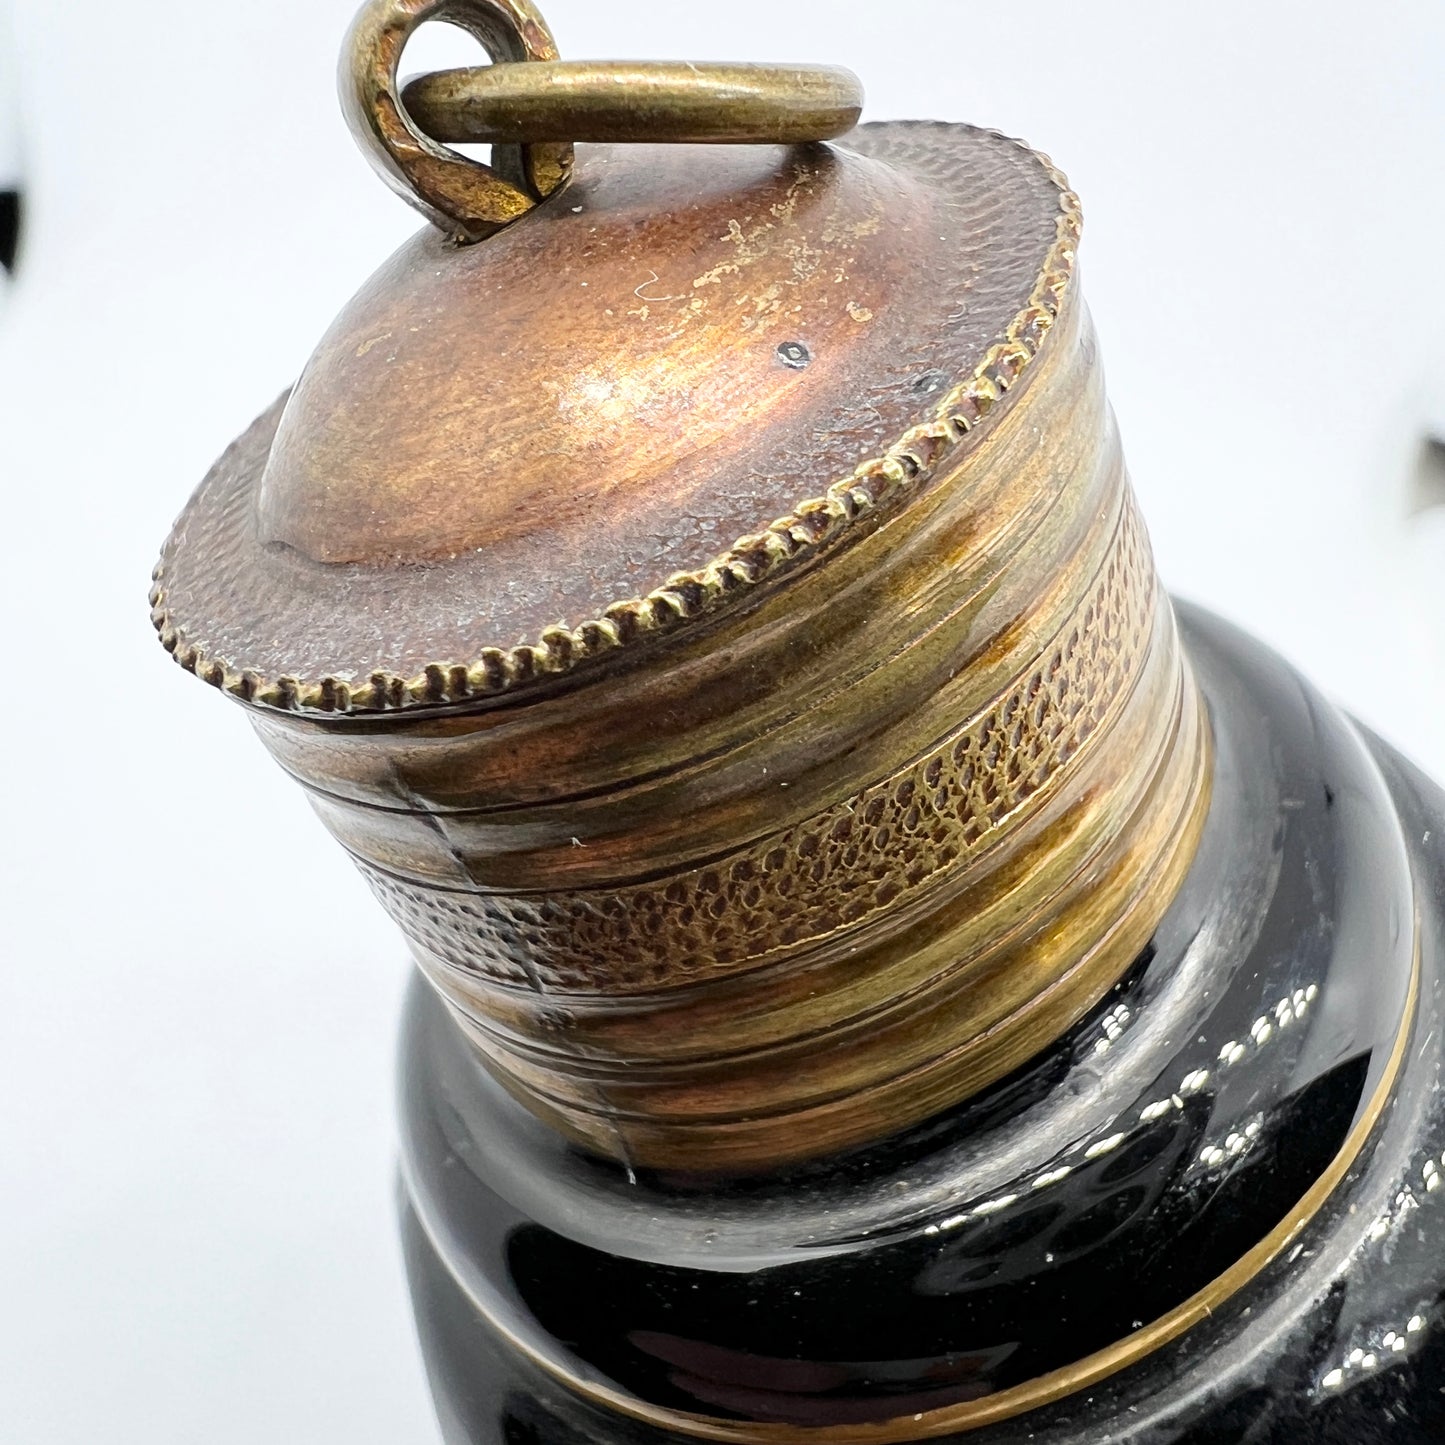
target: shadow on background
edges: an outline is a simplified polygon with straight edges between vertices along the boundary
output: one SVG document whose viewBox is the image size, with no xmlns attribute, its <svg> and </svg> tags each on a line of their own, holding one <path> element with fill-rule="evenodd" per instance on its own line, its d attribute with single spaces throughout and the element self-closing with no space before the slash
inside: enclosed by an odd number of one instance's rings
<svg viewBox="0 0 1445 1445">
<path fill-rule="evenodd" d="M 22 219 L 22 205 L 20 193 L 13 189 L 0 190 L 0 264 L 8 273 L 14 273 L 18 253 Z"/>
</svg>

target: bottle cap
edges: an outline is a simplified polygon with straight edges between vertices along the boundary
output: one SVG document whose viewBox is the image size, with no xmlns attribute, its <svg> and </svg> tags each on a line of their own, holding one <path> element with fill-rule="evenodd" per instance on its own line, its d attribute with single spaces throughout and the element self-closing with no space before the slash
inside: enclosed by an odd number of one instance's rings
<svg viewBox="0 0 1445 1445">
<path fill-rule="evenodd" d="M 163 552 L 152 601 L 161 639 L 183 665 L 248 705 L 265 740 L 355 857 L 489 1065 L 527 1105 L 591 1148 L 646 1166 L 743 1170 L 857 1144 L 932 1113 L 1008 1072 L 1098 1002 L 1142 948 L 1188 865 L 1207 797 L 1207 726 L 1135 513 L 1074 272 L 1079 205 L 1049 161 L 999 134 L 960 125 L 897 123 L 852 128 L 862 97 L 846 71 L 561 63 L 536 9 L 521 0 L 373 0 L 357 20 L 343 73 L 348 113 L 381 172 L 436 223 L 401 249 L 344 310 L 293 389 L 235 444 L 192 498 Z M 399 86 L 400 50 L 417 24 L 437 17 L 467 25 L 499 63 Z M 441 142 L 494 141 L 490 168 Z"/>
</svg>

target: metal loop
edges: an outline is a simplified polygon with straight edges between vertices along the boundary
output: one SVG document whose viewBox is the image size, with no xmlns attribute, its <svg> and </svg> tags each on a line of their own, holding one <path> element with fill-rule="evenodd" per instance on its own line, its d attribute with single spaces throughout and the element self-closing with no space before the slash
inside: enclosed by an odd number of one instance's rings
<svg viewBox="0 0 1445 1445">
<path fill-rule="evenodd" d="M 565 183 L 572 169 L 572 144 L 550 141 L 497 146 L 489 167 L 440 145 L 414 122 L 399 94 L 399 66 L 408 40 L 421 25 L 433 20 L 450 22 L 471 34 L 498 64 L 555 61 L 558 53 L 552 35 L 532 0 L 368 0 L 354 22 L 343 53 L 340 81 L 343 108 L 353 133 L 385 183 L 441 228 L 466 240 L 479 240 L 515 220 Z"/>
<path fill-rule="evenodd" d="M 548 62 L 451 70 L 416 78 L 402 91 L 405 108 L 430 137 L 440 142 L 511 144 L 546 141 L 790 144 L 828 140 L 856 126 L 864 103 L 861 82 L 846 69 L 818 66 L 777 67 L 747 64 Z"/>
</svg>

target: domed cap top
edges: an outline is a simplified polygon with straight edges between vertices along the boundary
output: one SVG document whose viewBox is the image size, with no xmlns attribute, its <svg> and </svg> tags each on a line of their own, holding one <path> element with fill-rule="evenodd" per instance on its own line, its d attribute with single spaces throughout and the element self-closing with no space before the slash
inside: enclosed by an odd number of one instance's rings
<svg viewBox="0 0 1445 1445">
<path fill-rule="evenodd" d="M 258 492 L 258 535 L 320 562 L 383 565 L 504 551 L 509 574 L 520 567 L 546 586 L 562 531 L 615 577 L 612 596 L 562 597 L 553 608 L 613 602 L 621 589 L 661 580 L 639 554 L 654 537 L 687 548 L 686 525 L 756 527 L 807 494 L 818 432 L 846 424 L 839 398 L 866 401 L 916 342 L 910 333 L 937 236 L 919 180 L 867 156 L 836 149 L 601 149 L 562 199 L 483 244 L 459 249 L 435 233 L 418 235 L 345 310 L 307 368 L 283 415 Z"/>
<path fill-rule="evenodd" d="M 530 685 L 722 608 L 889 514 L 987 430 L 989 414 L 1040 346 L 1067 288 L 1078 221 L 1076 202 L 1047 160 L 999 135 L 964 126 L 909 123 L 858 127 L 835 146 L 596 145 L 580 150 L 571 182 L 475 246 L 428 229 L 402 248 L 341 313 L 292 392 L 241 437 L 192 498 L 163 552 L 154 593 L 155 622 L 179 661 L 246 701 L 269 707 L 344 712 L 455 704 Z"/>
</svg>

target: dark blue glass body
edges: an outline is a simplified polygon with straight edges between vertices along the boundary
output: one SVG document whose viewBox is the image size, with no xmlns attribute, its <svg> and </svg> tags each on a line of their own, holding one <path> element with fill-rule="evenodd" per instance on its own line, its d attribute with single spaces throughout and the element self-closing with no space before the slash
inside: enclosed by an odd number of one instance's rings
<svg viewBox="0 0 1445 1445">
<path fill-rule="evenodd" d="M 403 1218 L 418 1323 L 449 1445 L 674 1445 L 704 1437 L 852 1441 L 916 1438 L 1045 1444 L 1345 1441 L 1405 1445 L 1445 1439 L 1445 968 L 1445 798 L 1382 745 L 1367 738 L 1275 657 L 1209 616 L 1181 608 L 1182 633 L 1213 718 L 1217 755 L 1211 815 L 1191 874 L 1144 955 L 1093 1015 L 1010 1078 L 925 1126 L 843 1157 L 749 1180 L 638 1176 L 573 1150 L 509 1099 L 480 1068 L 440 1004 L 418 983 L 409 1007 L 402 1052 Z M 962 1432 L 929 1421 L 1086 1361 L 1214 1289 L 1208 1315 L 1177 1337 L 1034 1409 Z M 1321 1202 L 1301 1202 L 1356 1144 L 1349 1170 Z M 1283 1239 L 1259 1269 L 1234 1279 L 1249 1252 Z M 685 1417 L 710 1423 L 702 1430 L 656 1422 Z"/>
</svg>

